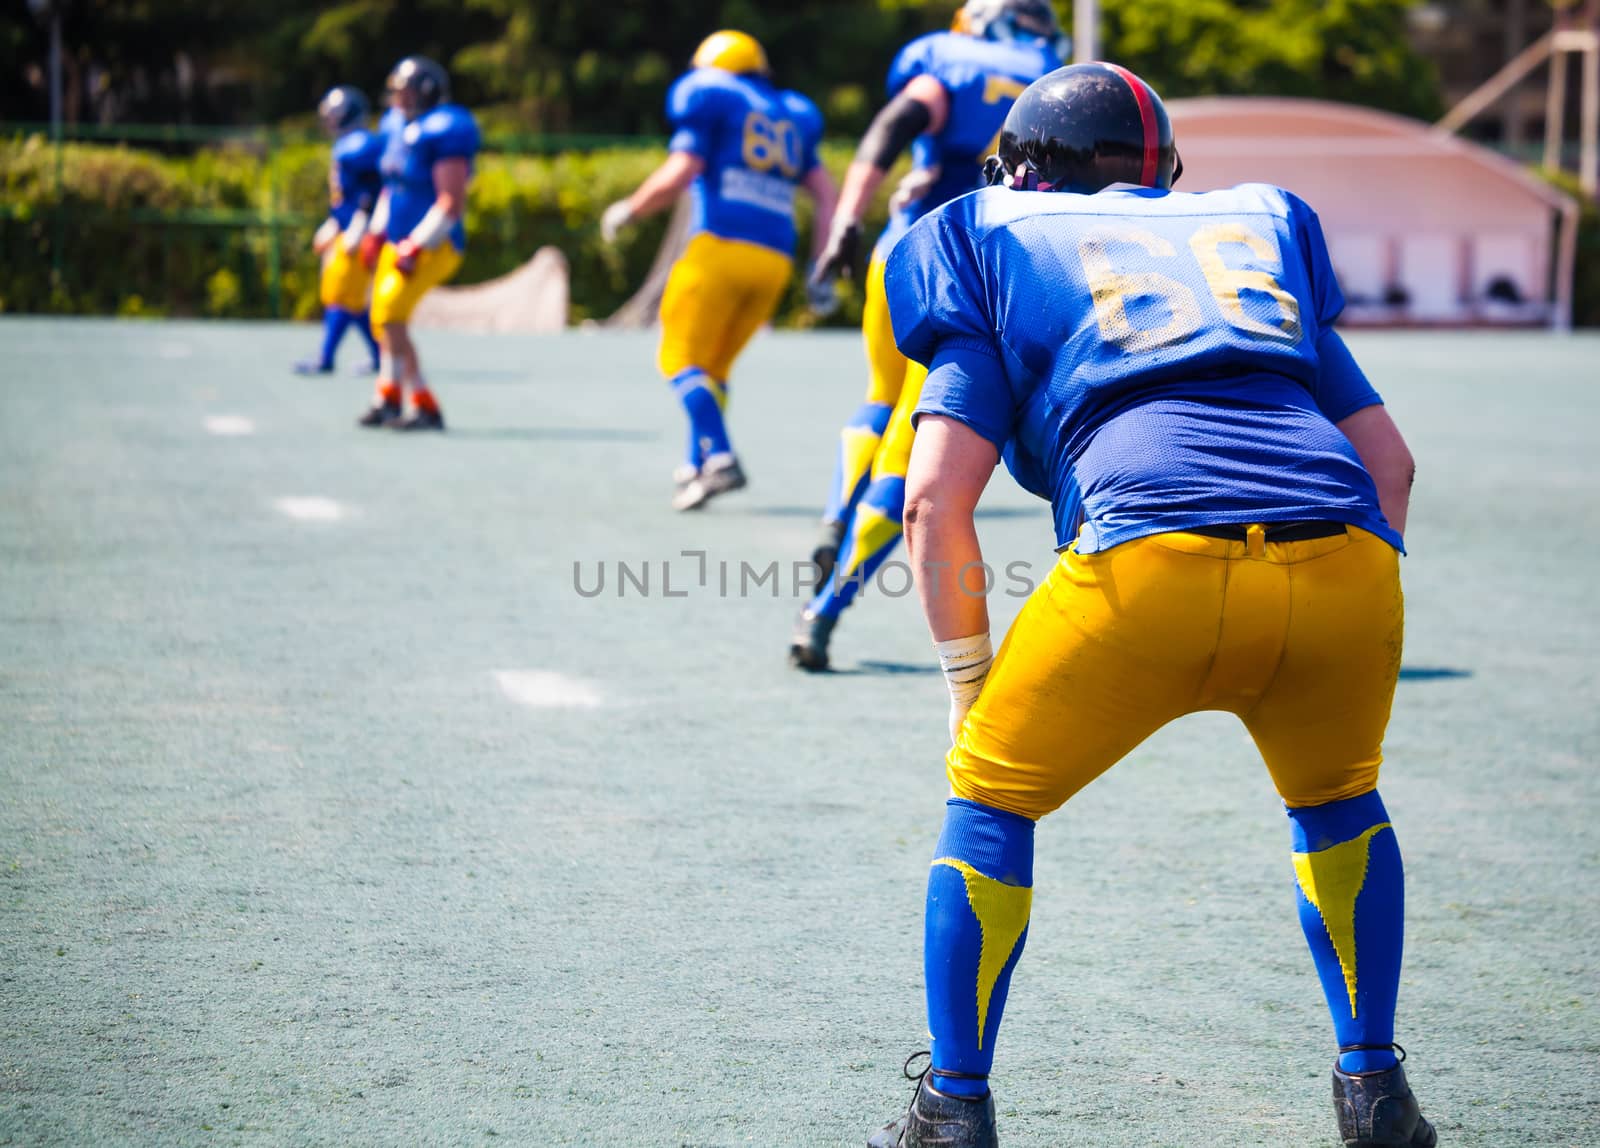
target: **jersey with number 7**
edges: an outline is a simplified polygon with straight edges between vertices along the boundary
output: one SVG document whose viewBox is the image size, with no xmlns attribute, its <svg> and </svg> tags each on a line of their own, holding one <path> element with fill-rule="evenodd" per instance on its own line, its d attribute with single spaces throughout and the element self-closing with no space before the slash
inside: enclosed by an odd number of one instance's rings
<svg viewBox="0 0 1600 1148">
<path fill-rule="evenodd" d="M 915 168 L 938 173 L 925 193 L 895 212 L 877 246 L 885 254 L 915 220 L 928 211 L 981 185 L 982 163 L 996 151 L 999 130 L 1017 96 L 1031 83 L 1062 65 L 1052 46 L 1044 41 L 993 41 L 954 32 L 935 32 L 910 41 L 897 55 L 888 73 L 887 88 L 891 98 L 919 75 L 933 76 L 944 87 L 949 99 L 947 120 L 939 133 L 920 136 L 913 145 L 912 160 Z"/>
<path fill-rule="evenodd" d="M 1146 535 L 1217 524 L 1319 520 L 1352 523 L 1400 547 L 1401 539 L 1383 519 L 1372 479 L 1335 423 L 1380 400 L 1331 326 L 1344 305 L 1315 212 L 1292 194 L 1272 186 L 1251 184 L 1202 194 L 1116 186 L 1093 195 L 989 188 L 955 200 L 920 220 L 889 256 L 886 289 L 899 349 L 931 369 L 916 412 L 954 416 L 997 444 L 1020 484 L 1052 502 L 1059 544 L 1092 553 Z"/>
</svg>

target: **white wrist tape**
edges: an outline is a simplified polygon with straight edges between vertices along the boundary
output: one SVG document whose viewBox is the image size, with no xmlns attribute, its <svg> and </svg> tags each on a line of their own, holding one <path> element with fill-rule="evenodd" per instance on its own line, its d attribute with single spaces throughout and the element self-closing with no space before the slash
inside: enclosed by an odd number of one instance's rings
<svg viewBox="0 0 1600 1148">
<path fill-rule="evenodd" d="M 359 248 L 361 240 L 367 232 L 369 221 L 368 213 L 358 210 L 353 216 L 349 225 L 343 233 L 342 242 L 347 252 L 354 253 Z"/>
<path fill-rule="evenodd" d="M 993 650 L 989 633 L 982 634 L 935 643 L 935 647 L 952 701 L 963 708 L 970 706 L 980 693 L 993 659 Z"/>
<path fill-rule="evenodd" d="M 389 195 L 387 191 L 381 194 L 373 211 L 372 216 L 368 224 L 368 233 L 383 234 L 387 232 L 390 210 L 389 212 L 390 202 Z"/>
<path fill-rule="evenodd" d="M 337 222 L 334 218 L 330 217 L 323 222 L 314 235 L 313 240 L 313 248 L 320 249 L 330 245 L 339 234 L 339 228 Z"/>
<path fill-rule="evenodd" d="M 421 248 L 430 249 L 437 247 L 444 241 L 453 225 L 454 221 L 451 215 L 435 203 L 413 229 L 408 237 Z"/>
</svg>

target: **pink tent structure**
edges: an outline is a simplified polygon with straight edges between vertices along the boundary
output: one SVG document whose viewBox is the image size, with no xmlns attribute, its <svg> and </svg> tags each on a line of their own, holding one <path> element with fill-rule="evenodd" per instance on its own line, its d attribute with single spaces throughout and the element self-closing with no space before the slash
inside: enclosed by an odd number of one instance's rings
<svg viewBox="0 0 1600 1148">
<path fill-rule="evenodd" d="M 1319 101 L 1252 97 L 1175 100 L 1167 104 L 1185 169 L 1179 187 L 1190 192 L 1259 181 L 1285 187 L 1306 200 L 1319 213 L 1338 275 L 1350 302 L 1345 321 L 1352 324 L 1458 325 L 1499 324 L 1569 326 L 1579 204 L 1502 155 L 1412 120 L 1365 108 Z"/>
</svg>

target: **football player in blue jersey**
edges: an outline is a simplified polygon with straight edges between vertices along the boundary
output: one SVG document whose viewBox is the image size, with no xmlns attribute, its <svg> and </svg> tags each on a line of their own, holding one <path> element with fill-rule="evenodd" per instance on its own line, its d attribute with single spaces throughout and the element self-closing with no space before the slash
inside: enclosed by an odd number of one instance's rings
<svg viewBox="0 0 1600 1148">
<path fill-rule="evenodd" d="M 1298 911 L 1340 1046 L 1332 1086 L 1338 1130 L 1348 1148 L 1432 1148 L 1437 1138 L 1409 1088 L 1393 1039 L 1404 918 L 1402 865 L 1394 827 L 1376 788 L 1402 647 L 1403 611 L 1398 566 L 1414 464 L 1399 431 L 1332 325 L 1344 306 L 1316 215 L 1291 193 L 1261 184 L 1189 195 L 1169 189 L 1181 169 L 1164 105 L 1143 81 L 1113 64 L 1083 64 L 1055 71 L 1020 95 L 1004 124 L 992 186 L 954 201 L 919 220 L 890 254 L 884 282 L 899 348 L 930 371 L 919 398 L 904 518 L 921 600 L 951 692 L 950 799 L 928 879 L 924 941 L 931 1056 L 908 1112 L 869 1139 L 873 1148 L 998 1144 L 988 1079 L 1006 995 L 1029 930 L 1035 824 L 1170 720 L 1204 709 L 1238 714 L 1255 742 L 1288 815 Z M 1002 457 L 1018 482 L 1051 502 L 1060 557 L 992 655 L 974 505 Z"/>
<path fill-rule="evenodd" d="M 327 373 L 333 370 L 336 351 L 348 329 L 354 326 L 368 346 L 372 371 L 377 369 L 379 352 L 368 321 L 369 271 L 359 262 L 358 249 L 382 186 L 378 163 L 383 149 L 383 135 L 369 130 L 366 125 L 370 110 L 366 97 L 356 88 L 344 84 L 330 90 L 319 103 L 318 114 L 322 126 L 334 139 L 329 175 L 330 213 L 313 237 L 313 248 L 322 260 L 320 295 L 324 311 L 324 337 L 318 357 L 294 364 L 299 374 Z"/>
<path fill-rule="evenodd" d="M 799 619 L 788 650 L 792 665 L 811 671 L 829 668 L 829 640 L 840 616 L 891 553 L 900 536 L 905 474 L 912 440 L 911 413 L 925 372 L 897 351 L 883 294 L 883 263 L 897 241 L 919 216 L 981 185 L 982 162 L 994 151 L 999 130 L 1015 98 L 1027 85 L 1060 65 L 1068 49 L 1049 0 L 969 0 L 958 13 L 954 30 L 915 39 L 899 53 L 888 74 L 889 101 L 865 134 L 845 180 L 827 248 L 813 275 L 817 286 L 852 270 L 860 243 L 861 218 L 891 166 L 909 144 L 914 167 L 891 198 L 891 221 L 877 242 L 866 273 L 863 327 L 869 370 L 867 397 L 841 432 L 834 477 L 824 513 L 823 533 L 812 554 L 822 585 Z"/>
<path fill-rule="evenodd" d="M 730 442 L 724 419 L 731 365 L 756 330 L 772 317 L 789 282 L 796 239 L 794 199 L 797 186 L 815 199 L 815 247 L 819 250 L 830 224 L 837 189 L 817 156 L 823 118 L 809 99 L 773 84 L 765 52 L 755 38 L 727 29 L 705 38 L 693 56 L 692 70 L 676 82 L 668 97 L 668 115 L 674 129 L 668 159 L 626 199 L 608 206 L 601 219 L 602 236 L 610 243 L 627 223 L 670 207 L 684 190 L 692 189 L 693 218 L 687 248 L 670 271 L 660 307 L 661 339 L 657 363 L 689 416 L 686 460 L 675 470 L 674 509 L 695 510 L 715 496 L 746 486 L 746 478 Z"/>
<path fill-rule="evenodd" d="M 375 269 L 370 322 L 380 338 L 383 353 L 374 402 L 358 421 L 361 426 L 409 430 L 444 430 L 443 414 L 422 373 L 419 357 L 406 325 L 416 305 L 429 290 L 451 279 L 461 265 L 465 243 L 464 214 L 473 161 L 481 142 L 476 122 L 467 109 L 449 102 L 449 79 L 443 68 L 428 58 L 413 56 L 399 61 L 386 82 L 395 118 L 387 120 L 380 168 L 385 185 L 362 249 L 363 261 Z"/>
</svg>

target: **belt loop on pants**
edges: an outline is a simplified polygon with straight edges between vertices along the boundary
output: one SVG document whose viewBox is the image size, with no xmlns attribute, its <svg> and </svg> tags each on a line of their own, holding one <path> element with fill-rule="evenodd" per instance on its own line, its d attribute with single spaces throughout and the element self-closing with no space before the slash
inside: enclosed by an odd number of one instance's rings
<svg viewBox="0 0 1600 1148">
<path fill-rule="evenodd" d="M 1245 539 L 1247 556 L 1258 558 L 1265 557 L 1266 528 L 1263 524 L 1256 523 L 1247 525 Z"/>
</svg>

